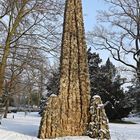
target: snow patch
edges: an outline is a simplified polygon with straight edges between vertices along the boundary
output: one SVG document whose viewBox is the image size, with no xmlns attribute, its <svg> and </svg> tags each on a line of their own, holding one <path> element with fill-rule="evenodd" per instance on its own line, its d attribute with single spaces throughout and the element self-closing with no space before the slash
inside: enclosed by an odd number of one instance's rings
<svg viewBox="0 0 140 140">
<path fill-rule="evenodd" d="M 24 112 L 19 112 L 21 113 L 12 113 L 8 114 L 8 118 L 6 119 L 2 119 L 2 125 L 0 125 L 0 140 L 40 140 L 37 138 L 40 121 L 41 117 L 39 116 L 37 112 L 33 113 L 27 113 L 26 117 Z M 110 123 L 109 125 L 111 133 L 111 140 L 140 140 L 140 118 L 136 117 L 131 117 L 129 118 L 124 118 L 127 120 L 136 122 L 139 124 L 118 124 Z M 65 137 L 53 139 L 54 140 L 94 140 L 90 138 L 85 136 L 73 136 L 75 137 L 68 136 L 70 137 Z M 13 116 L 14 114 L 14 118 L 13 120 Z"/>
</svg>

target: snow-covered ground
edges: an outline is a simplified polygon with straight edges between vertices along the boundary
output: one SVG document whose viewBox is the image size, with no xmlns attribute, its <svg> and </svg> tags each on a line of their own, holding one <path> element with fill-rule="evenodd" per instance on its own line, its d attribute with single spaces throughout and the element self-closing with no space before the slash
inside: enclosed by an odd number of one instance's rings
<svg viewBox="0 0 140 140">
<path fill-rule="evenodd" d="M 40 116 L 36 113 L 28 113 L 26 117 L 24 112 L 15 114 L 13 113 L 8 114 L 8 118 L 2 120 L 2 124 L 0 127 L 0 140 L 39 140 L 37 137 L 40 121 Z M 137 124 L 118 124 L 110 123 L 111 140 L 140 140 L 140 118 L 132 117 L 126 120 L 132 120 L 133 122 L 137 122 Z M 58 138 L 54 140 L 94 140 L 87 137 L 81 136 L 83 137 L 70 137 Z M 14 118 L 13 120 L 13 116 L 14 114 Z"/>
</svg>

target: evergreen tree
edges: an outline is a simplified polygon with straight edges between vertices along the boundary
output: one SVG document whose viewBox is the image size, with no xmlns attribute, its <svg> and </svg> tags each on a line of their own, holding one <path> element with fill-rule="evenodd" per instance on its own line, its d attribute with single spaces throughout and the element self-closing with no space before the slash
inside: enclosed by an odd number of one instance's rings
<svg viewBox="0 0 140 140">
<path fill-rule="evenodd" d="M 42 95 L 41 99 L 40 100 L 40 104 L 39 108 L 40 108 L 39 114 L 42 116 L 43 111 L 47 102 L 48 97 L 46 95 Z"/>
<path fill-rule="evenodd" d="M 133 80 L 133 85 L 127 88 L 129 88 L 129 89 L 127 93 L 126 92 L 127 98 L 127 102 L 129 100 L 130 103 L 132 103 L 130 104 L 134 106 L 134 110 L 132 110 L 136 113 L 139 113 L 140 111 L 140 84 L 136 77 L 135 78 L 131 80 Z"/>
<path fill-rule="evenodd" d="M 57 69 L 52 70 L 51 73 L 48 78 L 47 85 L 46 83 L 47 88 L 46 88 L 48 92 L 47 96 L 49 97 L 49 96 L 53 94 L 58 95 L 59 89 L 60 76 L 60 72 L 58 67 Z"/>
<path fill-rule="evenodd" d="M 46 85 L 47 94 L 43 95 L 42 96 L 40 102 L 40 109 L 39 114 L 42 115 L 44 108 L 48 101 L 48 99 L 49 97 L 54 95 L 58 95 L 59 90 L 59 86 L 60 74 L 59 68 L 54 68 L 56 69 L 51 70 L 51 72 L 48 77 L 48 79 Z"/>
<path fill-rule="evenodd" d="M 105 108 L 109 119 L 120 119 L 128 115 L 132 108 L 130 107 L 124 107 L 126 102 L 125 101 L 125 95 L 123 90 L 121 87 L 124 82 L 124 80 L 121 76 L 117 74 L 117 70 L 115 66 L 110 60 L 109 57 L 107 60 L 105 64 L 106 65 L 101 65 L 102 60 L 100 59 L 99 54 L 93 53 L 90 52 L 90 48 L 87 53 L 88 53 L 89 71 L 90 75 L 91 91 L 91 96 L 98 95 L 102 98 L 103 104 L 104 102 L 107 106 Z"/>
</svg>

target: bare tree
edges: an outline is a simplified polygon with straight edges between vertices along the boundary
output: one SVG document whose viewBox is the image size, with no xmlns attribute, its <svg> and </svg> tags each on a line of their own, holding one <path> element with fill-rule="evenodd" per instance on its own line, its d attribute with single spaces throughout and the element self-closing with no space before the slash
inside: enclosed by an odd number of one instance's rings
<svg viewBox="0 0 140 140">
<path fill-rule="evenodd" d="M 95 27 L 93 32 L 89 32 L 88 37 L 89 44 L 94 46 L 97 49 L 108 50 L 111 54 L 114 59 L 131 68 L 137 73 L 137 77 L 140 82 L 140 4 L 139 0 L 104 0 L 110 7 L 106 10 L 99 11 L 97 18 L 100 23 L 102 23 Z"/>
<path fill-rule="evenodd" d="M 31 54 L 29 55 L 31 56 L 30 61 L 26 68 L 24 79 L 24 83 L 26 83 L 27 93 L 31 87 L 32 91 L 36 91 L 36 93 L 38 97 L 38 105 L 39 107 L 40 99 L 43 93 L 46 88 L 46 84 L 48 72 L 48 62 L 46 58 L 40 53 L 36 50 L 32 50 Z M 29 93 L 31 93 L 30 91 Z"/>
<path fill-rule="evenodd" d="M 8 58 L 8 60 L 6 70 L 5 84 L 4 88 L 5 112 L 4 116 L 6 119 L 9 105 L 9 100 L 14 97 L 16 98 L 16 96 L 23 94 L 26 96 L 31 97 L 32 91 L 34 91 L 35 86 L 37 88 L 38 98 L 38 103 L 39 101 L 41 92 L 43 92 L 43 88 L 44 84 L 43 81 L 45 81 L 46 77 L 47 61 L 47 60 L 40 51 L 35 49 L 36 48 L 29 48 L 27 52 L 24 49 L 24 55 L 20 55 L 20 50 L 18 53 L 18 47 L 16 47 L 12 49 L 13 51 L 10 58 Z M 41 76 L 41 80 L 40 78 Z"/>
<path fill-rule="evenodd" d="M 23 0 L 2 0 L 0 3 L 0 9 L 1 7 L 0 14 L 0 62 L 0 95 L 2 95 L 2 91 L 4 82 L 5 74 L 5 70 L 7 63 L 7 61 L 12 49 L 16 46 L 17 46 L 21 49 L 27 49 L 33 47 L 51 53 L 51 52 L 56 50 L 56 49 L 59 45 L 60 40 L 59 37 L 60 36 L 59 32 L 61 29 L 61 14 L 63 11 L 63 1 L 59 0 L 58 1 L 54 0 Z"/>
</svg>

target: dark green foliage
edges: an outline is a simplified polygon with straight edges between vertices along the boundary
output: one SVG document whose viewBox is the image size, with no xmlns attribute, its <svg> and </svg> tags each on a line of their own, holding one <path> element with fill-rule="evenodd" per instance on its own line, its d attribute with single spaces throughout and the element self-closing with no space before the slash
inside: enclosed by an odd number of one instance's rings
<svg viewBox="0 0 140 140">
<path fill-rule="evenodd" d="M 46 96 L 42 96 L 40 102 L 40 107 L 39 105 L 40 109 L 39 113 L 42 117 L 43 111 L 47 101 L 47 97 Z"/>
<path fill-rule="evenodd" d="M 1 120 L 4 113 L 4 106 L 5 108 L 4 104 L 5 106 L 4 96 L 0 96 L 0 123 L 1 125 Z"/>
<path fill-rule="evenodd" d="M 47 94 L 42 96 L 41 98 L 40 105 L 40 109 L 39 114 L 41 114 L 42 115 L 44 108 L 47 103 L 47 101 L 49 97 L 50 96 L 54 95 L 58 95 L 59 89 L 59 77 L 60 79 L 59 69 L 53 69 L 55 70 L 51 70 L 51 72 L 49 76 L 48 75 L 48 80 L 46 84 L 46 86 Z"/>
<path fill-rule="evenodd" d="M 53 71 L 52 69 L 50 76 L 49 74 L 47 85 L 46 83 L 47 88 L 46 88 L 48 92 L 47 97 L 48 97 L 53 94 L 58 95 L 59 89 L 59 80 L 60 76 L 59 73 L 59 69 L 54 69 Z"/>
<path fill-rule="evenodd" d="M 115 119 L 120 119 L 127 116 L 132 109 L 132 107 L 125 107 L 125 95 L 123 90 L 121 87 L 121 86 L 124 82 L 124 80 L 121 76 L 117 74 L 117 70 L 116 68 L 108 58 L 105 64 L 106 65 L 101 65 L 102 60 L 100 59 L 99 54 L 89 52 L 91 51 L 89 50 L 88 49 L 88 54 L 89 70 L 91 86 L 91 96 L 98 95 L 102 98 L 103 104 L 104 102 L 106 104 L 105 108 L 107 115 L 110 120 Z"/>
<path fill-rule="evenodd" d="M 38 94 L 34 92 L 32 93 L 31 93 L 30 97 L 31 95 L 31 106 L 36 105 L 37 107 L 38 103 Z"/>
<path fill-rule="evenodd" d="M 124 124 L 138 124 L 136 123 L 131 121 L 119 120 L 114 120 L 110 122 L 112 123 L 116 123 L 119 124 L 117 123 Z"/>
<path fill-rule="evenodd" d="M 137 80 L 135 81 L 134 81 L 132 86 L 128 87 L 129 89 L 127 93 L 126 92 L 127 96 L 127 101 L 131 101 L 129 102 L 134 106 L 134 110 L 132 110 L 136 113 L 139 113 L 140 111 L 140 84 L 138 80 Z"/>
</svg>

